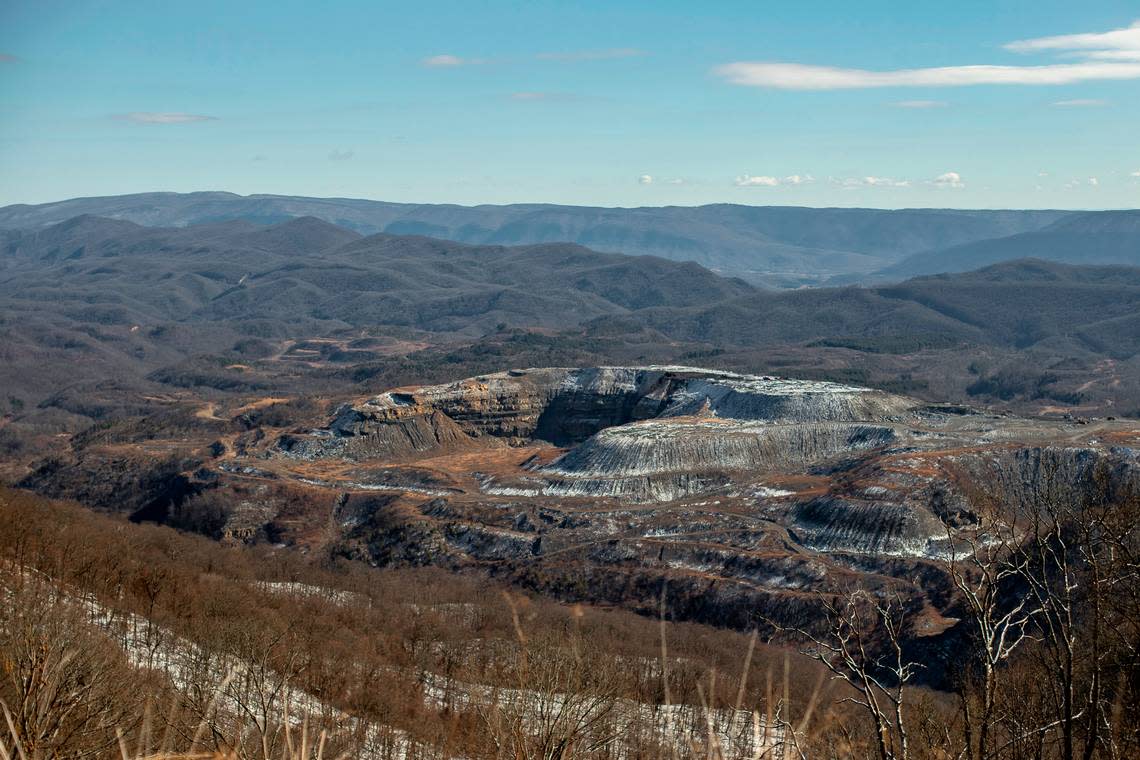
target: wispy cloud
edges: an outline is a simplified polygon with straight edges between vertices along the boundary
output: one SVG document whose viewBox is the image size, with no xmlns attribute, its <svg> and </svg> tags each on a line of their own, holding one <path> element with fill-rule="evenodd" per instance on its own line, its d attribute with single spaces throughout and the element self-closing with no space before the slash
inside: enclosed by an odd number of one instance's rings
<svg viewBox="0 0 1140 760">
<path fill-rule="evenodd" d="M 1100 99 L 1071 99 L 1069 100 L 1056 101 L 1052 103 L 1053 106 L 1067 108 L 1094 107 L 1107 106 L 1107 101 Z"/>
<path fill-rule="evenodd" d="M 713 73 L 732 84 L 786 90 L 824 90 L 905 87 L 954 87 L 976 85 L 1058 85 L 1100 80 L 1121 80 L 1140 79 L 1140 21 L 1127 28 L 1101 33 L 1066 35 L 1010 42 L 1005 48 L 1016 53 L 1050 52 L 1084 59 L 1077 62 L 1039 65 L 970 65 L 901 69 L 880 71 L 783 62 L 734 62 L 715 67 Z"/>
<path fill-rule="evenodd" d="M 351 160 L 355 154 L 353 150 L 343 150 L 335 149 L 328 154 L 328 159 L 331 161 L 344 161 Z"/>
<path fill-rule="evenodd" d="M 777 177 L 769 176 L 761 176 L 741 175 L 735 179 L 734 184 L 739 187 L 765 186 L 770 187 L 778 186 L 781 182 Z"/>
<path fill-rule="evenodd" d="M 909 187 L 911 183 L 909 180 L 886 177 L 868 176 L 861 181 L 868 186 L 877 187 Z"/>
<path fill-rule="evenodd" d="M 889 177 L 873 176 L 866 176 L 862 177 L 829 177 L 829 183 L 848 189 L 854 189 L 864 187 L 872 187 L 905 188 L 911 185 L 910 180 Z"/>
<path fill-rule="evenodd" d="M 421 63 L 425 66 L 442 68 L 481 65 L 487 63 L 487 59 L 477 58 L 464 58 L 449 54 L 440 54 L 424 58 Z"/>
<path fill-rule="evenodd" d="M 1009 51 L 1020 53 L 1054 52 L 1068 54 L 1098 60 L 1123 61 L 1140 61 L 1140 19 L 1128 27 L 1101 33 L 1086 33 L 1052 36 L 1011 42 L 1004 46 Z"/>
<path fill-rule="evenodd" d="M 1136 170 L 1138 171 L 1131 172 L 1130 175 L 1131 177 L 1140 178 L 1140 170 Z"/>
<path fill-rule="evenodd" d="M 115 119 L 144 124 L 176 124 L 213 121 L 217 121 L 217 117 L 208 115 L 176 112 L 133 112 L 129 113 L 112 115 Z"/>
<path fill-rule="evenodd" d="M 913 100 L 905 100 L 892 103 L 894 107 L 909 109 L 927 109 L 948 107 L 948 102 L 939 100 L 930 100 L 917 99 Z"/>
<path fill-rule="evenodd" d="M 604 60 L 627 58 L 643 56 L 647 54 L 644 50 L 633 48 L 611 48 L 607 49 L 539 53 L 534 57 L 539 60 L 560 61 L 570 62 Z"/>
<path fill-rule="evenodd" d="M 795 174 L 782 177 L 762 175 L 757 176 L 751 175 L 742 175 L 735 178 L 734 184 L 739 187 L 772 187 L 784 185 L 797 185 L 808 184 L 814 182 L 814 178 L 810 175 L 804 175 Z"/>
<path fill-rule="evenodd" d="M 577 62 L 610 60 L 645 56 L 648 52 L 635 48 L 610 48 L 606 49 L 551 52 L 543 52 L 524 57 L 497 57 L 493 58 L 471 57 L 464 57 L 452 54 L 439 54 L 430 56 L 421 60 L 422 65 L 435 68 L 453 68 L 491 64 L 518 64 L 530 61 Z"/>
<path fill-rule="evenodd" d="M 650 185 L 654 183 L 654 176 L 647 174 L 643 174 L 638 177 L 638 183 L 642 185 Z"/>
<path fill-rule="evenodd" d="M 18 63 L 21 59 L 17 56 L 6 53 L 0 53 L 0 63 Z"/>
<path fill-rule="evenodd" d="M 960 174 L 956 172 L 946 172 L 934 178 L 930 183 L 936 187 L 954 189 L 960 189 L 966 186 Z"/>
<path fill-rule="evenodd" d="M 948 87 L 990 84 L 997 85 L 1058 85 L 1097 80 L 1117 80 L 1140 79 L 1140 63 L 1084 63 L 1035 66 L 1005 66 L 983 65 L 876 71 L 787 63 L 751 63 L 741 62 L 717 67 L 714 72 L 732 84 L 790 90 L 827 90 L 922 86 L 927 87 Z"/>
</svg>

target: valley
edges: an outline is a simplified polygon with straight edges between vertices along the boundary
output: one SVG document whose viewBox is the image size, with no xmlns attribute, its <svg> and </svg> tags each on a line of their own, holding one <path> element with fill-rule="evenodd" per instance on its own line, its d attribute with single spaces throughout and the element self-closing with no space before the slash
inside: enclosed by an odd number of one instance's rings
<svg viewBox="0 0 1140 760">
<path fill-rule="evenodd" d="M 926 659 L 929 681 L 942 683 L 945 665 L 935 664 L 966 633 L 947 567 L 948 558 L 968 554 L 998 526 L 1017 531 L 1018 516 L 1045 496 L 1069 504 L 1094 504 L 1140 490 L 1140 426 L 1129 420 L 1087 422 L 1019 418 L 854 386 L 674 366 L 516 369 L 434 386 L 405 386 L 338 406 L 328 413 L 269 397 L 195 416 L 200 428 L 170 440 L 159 430 L 130 442 L 128 428 L 93 433 L 73 443 L 74 454 L 42 464 L 22 481 L 23 486 L 191 530 L 228 542 L 292 546 L 314 556 L 341 557 L 380 567 L 435 567 L 488 577 L 565 601 L 611 605 L 654 616 L 666 593 L 671 616 L 779 637 L 782 627 L 823 625 L 825 600 L 842 598 L 856 587 L 904 598 L 913 616 L 907 649 Z M 308 424 L 289 424 L 300 411 Z"/>
</svg>

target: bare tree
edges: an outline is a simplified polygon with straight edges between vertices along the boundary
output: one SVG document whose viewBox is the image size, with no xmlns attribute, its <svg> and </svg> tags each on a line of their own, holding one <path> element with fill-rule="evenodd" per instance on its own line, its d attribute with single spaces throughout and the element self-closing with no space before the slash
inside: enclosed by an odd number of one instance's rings
<svg viewBox="0 0 1140 760">
<path fill-rule="evenodd" d="M 0 702 L 14 742 L 29 760 L 61 756 L 84 758 L 99 756 L 116 743 L 116 731 L 128 731 L 137 724 L 147 689 L 138 687 L 142 677 L 126 663 L 120 650 L 104 636 L 87 625 L 85 617 L 75 604 L 43 592 L 34 583 L 18 588 L 0 586 Z"/>
<path fill-rule="evenodd" d="M 906 623 L 904 603 L 897 595 L 889 594 L 880 597 L 867 590 L 858 589 L 842 600 L 822 597 L 826 618 L 826 631 L 822 634 L 800 629 L 785 629 L 773 624 L 777 629 L 794 631 L 813 645 L 802 653 L 823 664 L 831 673 L 854 689 L 855 695 L 842 698 L 841 702 L 854 704 L 871 720 L 874 730 L 875 751 L 880 760 L 908 760 L 910 751 L 907 724 L 906 685 L 913 679 L 919 664 L 908 659 L 903 650 L 903 635 Z"/>
<path fill-rule="evenodd" d="M 561 760 L 586 756 L 604 750 L 614 744 L 622 734 L 623 728 L 617 708 L 621 683 L 620 672 L 603 664 L 604 658 L 591 656 L 576 628 L 567 638 L 542 637 L 536 640 L 529 639 L 523 631 L 512 602 L 512 610 L 519 647 L 517 658 L 509 670 L 514 687 L 493 689 L 478 710 L 496 758 L 517 758 L 521 760 Z"/>
<path fill-rule="evenodd" d="M 1027 596 L 1010 601 L 1010 585 L 1023 580 L 1028 575 L 1028 559 L 1018 550 L 1019 542 L 1015 529 L 995 521 L 969 534 L 954 535 L 948 530 L 949 553 L 946 563 L 948 574 L 961 599 L 970 633 L 970 656 L 959 674 L 963 732 L 963 756 L 974 760 L 990 757 L 998 700 L 999 670 L 1028 639 L 1030 622 L 1042 609 Z"/>
</svg>

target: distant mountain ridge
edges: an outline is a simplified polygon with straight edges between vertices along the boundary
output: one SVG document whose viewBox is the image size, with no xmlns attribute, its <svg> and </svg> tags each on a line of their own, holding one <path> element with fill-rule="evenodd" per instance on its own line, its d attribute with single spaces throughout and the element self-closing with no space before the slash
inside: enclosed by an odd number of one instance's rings
<svg viewBox="0 0 1140 760">
<path fill-rule="evenodd" d="M 566 366 L 584 363 L 717 361 L 866 383 L 874 372 L 890 389 L 928 389 L 937 399 L 963 393 L 966 385 L 1042 403 L 1096 393 L 1097 404 L 1140 399 L 1140 268 L 1072 266 L 1040 260 L 1005 262 L 976 272 L 919 277 L 895 285 L 770 291 L 713 273 L 695 263 L 597 252 L 569 242 L 518 246 L 475 245 L 414 235 L 360 234 L 308 216 L 265 227 L 240 219 L 166 229 L 85 215 L 45 228 L 0 231 L 0 389 L 0 403 L 36 409 L 37 425 L 70 430 L 112 406 L 144 407 L 159 387 L 292 388 L 298 381 L 336 388 L 382 372 L 398 383 L 465 365 L 477 374 L 508 362 L 521 366 Z M 921 355 L 896 381 L 886 374 Z M 1015 354 L 1028 363 L 1006 371 Z"/>
<path fill-rule="evenodd" d="M 0 208 L 0 228 L 36 229 L 88 214 L 150 226 L 179 227 L 241 220 L 268 226 L 300 217 L 313 217 L 362 234 L 421 235 L 481 245 L 523 245 L 558 242 L 576 243 L 596 250 L 636 255 L 652 255 L 676 261 L 692 261 L 720 273 L 760 284 L 782 286 L 817 285 L 836 277 L 858 278 L 886 268 L 907 257 L 933 250 L 1039 230 L 1070 215 L 1064 211 L 967 211 L 940 209 L 896 210 L 725 205 L 615 208 L 530 204 L 466 206 L 394 203 L 370 200 L 267 195 L 242 196 L 224 192 L 192 193 L 155 193 L 75 199 L 38 205 L 17 205 Z"/>
<path fill-rule="evenodd" d="M 884 279 L 895 280 L 920 275 L 969 271 L 1001 262 L 1029 257 L 1077 265 L 1107 265 L 1140 266 L 1140 211 L 1135 210 L 1075 213 L 1064 217 L 1041 229 L 993 239 L 978 241 L 913 255 L 878 273 Z"/>
<path fill-rule="evenodd" d="M 266 322 L 279 334 L 305 334 L 349 326 L 388 325 L 476 337 L 499 325 L 567 329 L 581 326 L 607 334 L 648 329 L 676 339 L 758 347 L 790 341 L 875 342 L 1032 344 L 1052 335 L 1111 355 L 1130 356 L 1140 350 L 1140 333 L 1129 333 L 1140 311 L 1140 268 L 1121 266 L 1076 266 L 1038 259 L 1007 261 L 968 273 L 921 276 L 893 285 L 765 291 L 738 279 L 725 278 L 692 262 L 597 252 L 569 242 L 519 246 L 475 245 L 421 236 L 380 233 L 364 236 L 313 217 L 294 218 L 266 228 L 239 219 L 179 228 L 146 227 L 128 221 L 85 215 L 42 229 L 0 230 L 0 280 L 9 290 L 2 303 L 18 311 L 63 313 L 106 324 Z M 1116 224 L 1100 224 L 1101 234 L 1114 237 L 1140 214 L 1119 214 Z M 1052 226 L 1083 231 L 1090 223 L 1085 214 Z"/>
<path fill-rule="evenodd" d="M 282 324 L 402 324 L 434 330 L 479 335 L 498 324 L 565 327 L 602 315 L 658 306 L 692 306 L 719 302 L 754 292 L 752 285 L 718 276 L 694 263 L 596 252 L 568 242 L 525 246 L 478 246 L 424 237 L 377 233 L 366 237 L 309 216 L 262 228 L 239 220 L 177 228 L 146 227 L 127 221 L 84 215 L 44 229 L 1 231 L 0 281 L 14 289 L 0 303 L 13 306 L 41 294 L 61 312 L 101 310 L 105 323 L 266 319 Z"/>
</svg>

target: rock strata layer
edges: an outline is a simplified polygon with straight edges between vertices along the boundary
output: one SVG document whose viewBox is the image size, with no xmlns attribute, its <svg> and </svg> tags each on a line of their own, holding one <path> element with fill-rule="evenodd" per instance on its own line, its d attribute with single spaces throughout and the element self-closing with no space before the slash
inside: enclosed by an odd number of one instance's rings
<svg viewBox="0 0 1140 760">
<path fill-rule="evenodd" d="M 333 456 L 360 458 L 415 456 L 427 451 L 452 449 L 479 440 L 495 439 L 513 444 L 539 440 L 560 446 L 575 445 L 602 431 L 640 421 L 695 417 L 766 423 L 848 423 L 902 420 L 918 405 L 913 400 L 873 390 L 830 383 L 751 376 L 685 367 L 603 367 L 579 369 L 557 368 L 513 370 L 442 385 L 393 390 L 341 410 L 327 430 L 305 446 L 290 440 L 286 449 L 306 457 Z M 775 441 L 776 434 L 758 433 L 750 437 L 756 445 L 765 437 Z M 743 429 L 732 437 L 742 442 L 750 436 Z M 651 435 L 650 429 L 630 433 L 631 437 Z"/>
</svg>

